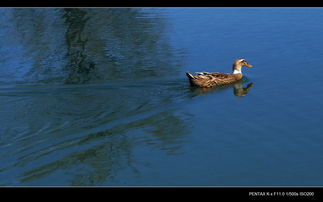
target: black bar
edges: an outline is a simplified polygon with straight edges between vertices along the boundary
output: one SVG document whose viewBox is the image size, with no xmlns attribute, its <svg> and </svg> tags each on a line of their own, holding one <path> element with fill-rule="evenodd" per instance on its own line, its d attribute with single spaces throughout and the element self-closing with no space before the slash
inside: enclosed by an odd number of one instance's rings
<svg viewBox="0 0 323 202">
<path fill-rule="evenodd" d="M 261 200 L 265 199 L 272 200 L 280 199 L 285 200 L 299 200 L 303 201 L 312 200 L 318 200 L 322 201 L 323 197 L 323 187 L 30 187 L 18 188 L 12 187 L 8 188 L 4 187 L 0 189 L 0 193 L 2 197 L 7 197 L 13 200 L 19 197 L 23 196 L 24 199 L 42 199 L 61 200 L 63 196 L 65 198 L 63 199 L 79 197 L 83 199 L 92 199 L 97 198 L 101 200 L 112 200 L 112 196 L 119 201 L 123 199 L 147 199 L 151 201 L 160 200 L 170 200 L 175 198 L 203 201 L 208 200 L 216 201 L 217 199 L 226 200 L 239 199 L 239 201 L 243 199 L 252 200 Z"/>
</svg>

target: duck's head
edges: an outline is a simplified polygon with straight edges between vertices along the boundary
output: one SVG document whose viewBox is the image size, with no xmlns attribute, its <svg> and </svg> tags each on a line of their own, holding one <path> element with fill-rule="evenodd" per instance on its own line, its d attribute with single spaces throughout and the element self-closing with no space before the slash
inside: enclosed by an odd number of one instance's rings
<svg viewBox="0 0 323 202">
<path fill-rule="evenodd" d="M 237 59 L 236 59 L 233 64 L 232 68 L 233 70 L 233 74 L 240 74 L 238 73 L 242 74 L 241 69 L 244 66 L 248 67 L 252 67 L 252 65 L 248 63 L 245 59 L 241 58 Z"/>
</svg>

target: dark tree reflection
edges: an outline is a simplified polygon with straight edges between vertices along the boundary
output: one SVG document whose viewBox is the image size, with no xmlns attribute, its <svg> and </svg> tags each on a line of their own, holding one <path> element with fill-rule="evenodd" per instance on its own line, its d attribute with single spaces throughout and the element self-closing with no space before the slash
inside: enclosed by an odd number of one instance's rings
<svg viewBox="0 0 323 202">
<path fill-rule="evenodd" d="M 143 119 L 124 124 L 120 124 L 105 131 L 94 133 L 81 137 L 73 144 L 68 146 L 82 148 L 95 143 L 95 145 L 86 149 L 79 150 L 31 170 L 24 173 L 21 177 L 21 182 L 27 184 L 35 180 L 38 180 L 51 174 L 63 170 L 67 170 L 70 180 L 69 184 L 81 186 L 98 185 L 103 184 L 108 185 L 112 185 L 120 183 L 115 181 L 115 177 L 121 171 L 127 169 L 139 176 L 141 165 L 136 162 L 136 156 L 133 155 L 133 150 L 140 145 L 144 144 L 148 145 L 154 143 L 158 150 L 163 150 L 173 155 L 180 148 L 186 133 L 185 119 L 174 116 L 174 111 L 164 111 Z M 126 134 L 139 128 L 144 129 L 147 127 L 156 130 L 154 137 L 148 136 L 139 136 L 134 134 L 131 136 Z M 29 160 L 34 161 L 43 156 L 37 154 L 32 157 L 21 159 L 23 161 Z M 119 178 L 123 183 L 127 183 L 127 179 Z M 176 121 L 170 125 L 171 121 Z M 41 154 L 44 152 L 38 152 Z"/>
<path fill-rule="evenodd" d="M 13 83 L 61 83 L 66 76 L 66 72 L 64 72 L 64 68 L 66 65 L 66 52 L 65 33 L 66 27 L 62 20 L 61 12 L 59 9 L 49 8 L 0 8 L 0 28 L 1 32 L 0 43 L 1 62 L 0 69 L 0 82 Z"/>
<path fill-rule="evenodd" d="M 68 59 L 69 63 L 66 67 L 69 73 L 65 83 L 85 83 L 109 80 L 124 80 L 143 79 L 151 77 L 163 77 L 167 75 L 175 75 L 180 69 L 180 57 L 176 56 L 169 43 L 165 31 L 165 19 L 158 17 L 158 13 L 145 17 L 152 10 L 132 9 L 80 9 L 74 8 L 72 9 L 64 9 L 64 18 L 67 26 L 66 39 L 68 50 Z"/>
<path fill-rule="evenodd" d="M 2 82 L 41 83 L 74 83 L 79 84 L 101 82 L 116 80 L 140 80 L 148 78 L 159 78 L 173 76 L 179 72 L 182 64 L 182 54 L 171 46 L 168 39 L 167 22 L 160 12 L 155 9 L 125 8 L 10 8 L 0 10 L 0 27 L 3 33 L 0 32 L 0 52 L 4 56 L 2 63 L 0 78 Z"/>
<path fill-rule="evenodd" d="M 14 181 L 21 185 L 82 185 L 119 184 L 114 180 L 116 175 L 126 171 L 140 176 L 141 169 L 144 165 L 136 161 L 138 154 L 134 152 L 138 149 L 151 150 L 168 155 L 176 155 L 180 153 L 189 131 L 191 116 L 177 105 L 190 98 L 189 91 L 185 86 L 184 82 L 166 82 L 150 85 L 146 82 L 125 82 L 121 84 L 80 85 L 79 87 L 66 85 L 57 88 L 35 87 L 27 87 L 13 91 L 1 91 L 1 106 L 7 106 L 0 111 L 1 132 L 0 151 L 0 161 L 5 163 L 0 166 L 1 174 L 11 173 L 14 169 L 19 169 L 19 175 Z M 0 183 L 7 185 L 14 185 L 8 177 Z M 54 180 L 50 180 L 51 176 L 63 176 Z"/>
</svg>

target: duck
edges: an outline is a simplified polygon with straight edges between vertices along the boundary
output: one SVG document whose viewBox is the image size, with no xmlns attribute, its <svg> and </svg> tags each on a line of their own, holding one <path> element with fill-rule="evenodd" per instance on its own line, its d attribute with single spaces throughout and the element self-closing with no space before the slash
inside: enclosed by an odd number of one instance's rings
<svg viewBox="0 0 323 202">
<path fill-rule="evenodd" d="M 247 62 L 244 58 L 237 58 L 232 65 L 232 73 L 227 73 L 211 72 L 213 73 L 205 72 L 198 72 L 194 75 L 188 72 L 186 72 L 186 74 L 188 78 L 191 85 L 192 86 L 203 88 L 211 88 L 209 87 L 224 85 L 233 83 L 242 79 L 242 70 L 241 70 L 243 66 L 250 67 L 248 68 L 253 67 L 252 65 Z"/>
</svg>

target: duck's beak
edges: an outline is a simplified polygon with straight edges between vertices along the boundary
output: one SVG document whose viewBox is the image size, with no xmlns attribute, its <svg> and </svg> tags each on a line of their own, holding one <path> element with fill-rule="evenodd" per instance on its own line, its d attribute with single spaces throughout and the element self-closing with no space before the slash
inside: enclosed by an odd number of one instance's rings
<svg viewBox="0 0 323 202">
<path fill-rule="evenodd" d="M 244 65 L 248 67 L 253 67 L 251 64 L 247 63 Z"/>
</svg>

